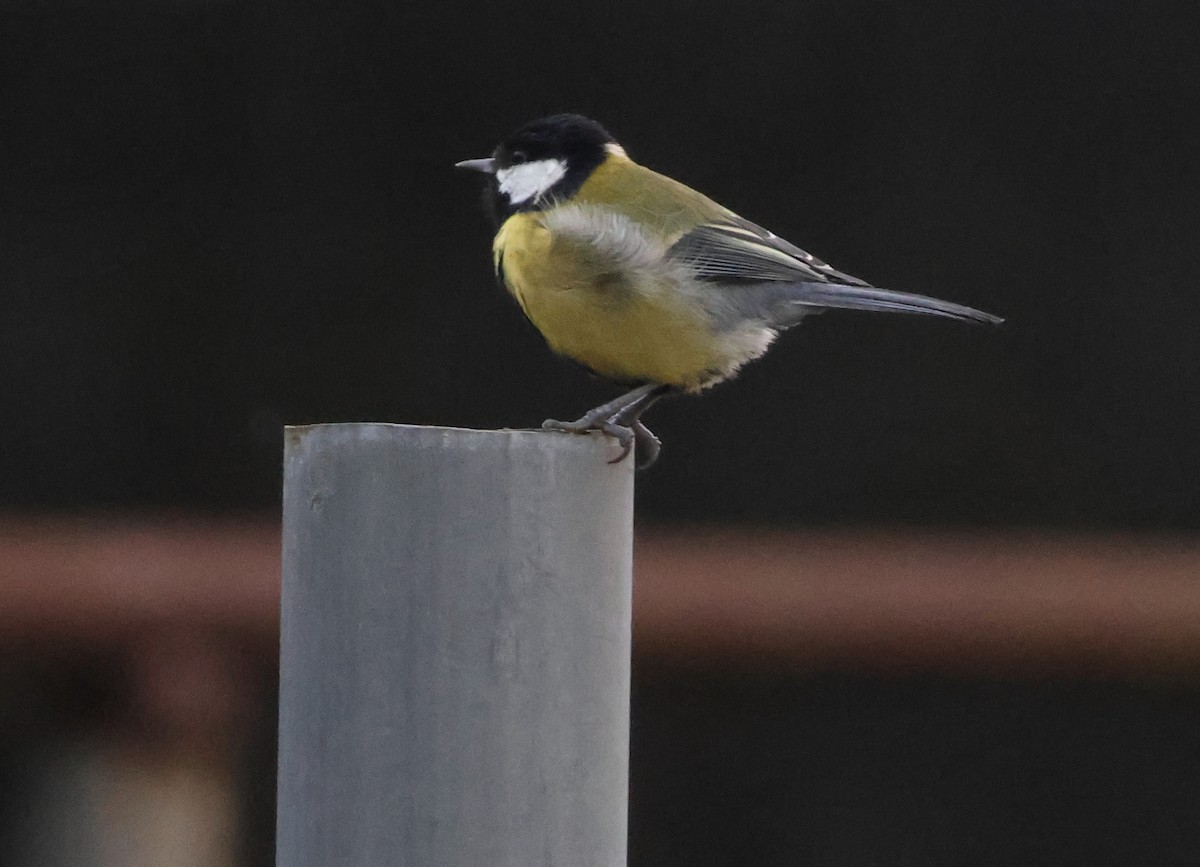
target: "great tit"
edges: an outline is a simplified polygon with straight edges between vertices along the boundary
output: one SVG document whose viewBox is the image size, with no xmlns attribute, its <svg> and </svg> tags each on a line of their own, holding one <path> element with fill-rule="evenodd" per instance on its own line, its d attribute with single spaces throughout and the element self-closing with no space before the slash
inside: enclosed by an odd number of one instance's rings
<svg viewBox="0 0 1200 867">
<path fill-rule="evenodd" d="M 643 411 L 671 392 L 697 392 L 733 376 L 744 364 L 762 355 L 780 333 L 813 313 L 832 308 L 924 314 L 997 325 L 1002 318 L 964 306 L 919 295 L 881 289 L 840 271 L 683 184 L 636 163 L 601 125 L 580 115 L 562 114 L 531 121 L 503 141 L 488 158 L 460 161 L 456 166 L 488 174 L 486 199 L 498 227 L 492 248 L 496 275 L 552 349 L 631 391 L 569 422 L 546 420 L 543 429 L 576 433 L 599 430 L 618 439 L 621 461 L 636 443 L 641 467 L 657 458 L 661 442 L 639 421 Z"/>
</svg>

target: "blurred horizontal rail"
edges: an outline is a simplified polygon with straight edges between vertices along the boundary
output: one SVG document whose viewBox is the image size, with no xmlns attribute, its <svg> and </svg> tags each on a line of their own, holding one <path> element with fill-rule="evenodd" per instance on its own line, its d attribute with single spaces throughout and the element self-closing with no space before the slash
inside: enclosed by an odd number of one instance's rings
<svg viewBox="0 0 1200 867">
<path fill-rule="evenodd" d="M 640 534 L 635 550 L 634 647 L 643 661 L 712 666 L 840 666 L 881 670 L 1038 673 L 1200 674 L 1200 539 L 1129 535 L 948 534 L 927 532 L 710 530 L 662 528 Z M 273 520 L 209 521 L 182 519 L 0 521 L 0 644 L 105 645 L 136 639 L 145 629 L 174 624 L 234 631 L 268 642 L 275 642 L 279 599 L 279 530 Z"/>
<path fill-rule="evenodd" d="M 774 532 L 655 533 L 635 548 L 635 647 L 652 656 L 682 661 L 704 657 L 711 664 L 726 656 L 742 664 L 756 658 L 785 659 L 802 666 L 839 665 L 876 669 L 974 672 L 1135 674 L 1200 672 L 1200 541 L 1126 535 L 947 535 L 926 533 Z"/>
</svg>

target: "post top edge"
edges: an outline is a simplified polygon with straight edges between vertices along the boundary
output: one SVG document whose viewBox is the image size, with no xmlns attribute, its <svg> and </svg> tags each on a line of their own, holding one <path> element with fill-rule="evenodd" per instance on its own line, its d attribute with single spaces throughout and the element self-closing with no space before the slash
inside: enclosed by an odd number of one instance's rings
<svg viewBox="0 0 1200 867">
<path fill-rule="evenodd" d="M 389 422 L 359 421 L 361 422 L 329 422 L 289 425 L 284 425 L 284 431 L 302 434 L 313 433 L 363 432 L 368 430 L 383 431 L 419 431 L 445 433 L 493 434 L 506 435 L 528 433 L 548 433 L 539 429 L 531 428 L 515 428 L 483 429 L 453 426 L 423 425 Z"/>
<path fill-rule="evenodd" d="M 373 428 L 454 431 L 498 432 L 513 432 L 521 430 L 534 430 L 532 429 L 479 429 L 454 426 L 422 425 L 393 422 L 371 421 L 351 421 L 347 422 L 321 422 L 290 425 L 284 425 L 285 429 L 303 431 L 307 430 L 345 428 Z"/>
<path fill-rule="evenodd" d="M 284 442 L 290 449 L 305 444 L 396 440 L 420 443 L 425 446 L 438 445 L 443 447 L 458 444 L 470 448 L 491 444 L 512 446 L 523 439 L 530 444 L 536 442 L 539 448 L 569 449 L 588 449 L 605 448 L 616 453 L 620 450 L 615 441 L 598 432 L 592 432 L 586 435 L 576 435 L 538 429 L 478 429 L 458 427 L 417 425 L 385 422 L 339 422 L 284 426 Z"/>
</svg>

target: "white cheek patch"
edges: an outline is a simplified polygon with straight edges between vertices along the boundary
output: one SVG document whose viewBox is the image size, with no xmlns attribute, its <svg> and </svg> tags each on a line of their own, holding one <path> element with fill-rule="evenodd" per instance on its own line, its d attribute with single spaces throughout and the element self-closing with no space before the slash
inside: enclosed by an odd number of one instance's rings
<svg viewBox="0 0 1200 867">
<path fill-rule="evenodd" d="M 530 199 L 541 196 L 566 175 L 566 163 L 558 159 L 547 159 L 525 163 L 497 170 L 496 175 L 500 191 L 507 195 L 512 205 L 520 204 Z"/>
</svg>

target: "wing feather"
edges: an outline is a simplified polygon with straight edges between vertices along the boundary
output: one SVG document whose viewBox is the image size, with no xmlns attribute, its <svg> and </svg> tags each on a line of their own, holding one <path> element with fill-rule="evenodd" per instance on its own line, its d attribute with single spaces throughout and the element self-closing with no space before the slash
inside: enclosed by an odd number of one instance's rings
<svg viewBox="0 0 1200 867">
<path fill-rule="evenodd" d="M 759 226 L 731 213 L 726 218 L 697 226 L 686 233 L 671 247 L 670 256 L 689 265 L 698 279 L 724 283 L 744 282 L 755 283 L 767 281 L 794 282 L 799 281 L 826 282 L 857 286 L 870 286 L 867 282 L 839 271 L 816 257 Z"/>
</svg>

